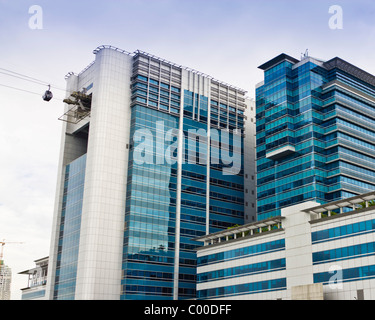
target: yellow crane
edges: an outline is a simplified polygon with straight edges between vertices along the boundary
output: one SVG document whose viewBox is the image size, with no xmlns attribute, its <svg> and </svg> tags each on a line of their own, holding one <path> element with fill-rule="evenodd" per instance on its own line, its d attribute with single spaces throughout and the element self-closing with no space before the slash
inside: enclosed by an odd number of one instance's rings
<svg viewBox="0 0 375 320">
<path fill-rule="evenodd" d="M 0 255 L 0 265 L 4 264 L 3 263 L 3 259 L 4 249 L 5 244 L 22 244 L 25 242 L 11 242 L 5 241 L 5 239 L 2 240 L 4 241 L 0 241 L 1 248 Z"/>
</svg>

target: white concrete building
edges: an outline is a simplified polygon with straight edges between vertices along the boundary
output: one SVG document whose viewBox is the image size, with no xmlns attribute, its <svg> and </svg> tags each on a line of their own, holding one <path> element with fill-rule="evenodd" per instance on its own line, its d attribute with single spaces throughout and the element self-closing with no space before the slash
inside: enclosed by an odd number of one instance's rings
<svg viewBox="0 0 375 320">
<path fill-rule="evenodd" d="M 322 205 L 313 202 L 309 202 L 283 209 L 281 217 L 276 217 L 209 235 L 196 239 L 203 242 L 205 246 L 198 248 L 197 289 L 198 299 L 242 299 L 246 300 L 301 299 L 352 300 L 375 299 L 375 207 L 371 206 L 375 197 L 375 192 Z"/>
<path fill-rule="evenodd" d="M 28 282 L 27 287 L 22 289 L 22 300 L 45 300 L 46 298 L 45 294 L 46 290 L 47 277 L 48 263 L 48 256 L 34 261 L 35 263 L 35 267 L 30 269 L 19 272 L 19 274 L 28 275 Z"/>
</svg>

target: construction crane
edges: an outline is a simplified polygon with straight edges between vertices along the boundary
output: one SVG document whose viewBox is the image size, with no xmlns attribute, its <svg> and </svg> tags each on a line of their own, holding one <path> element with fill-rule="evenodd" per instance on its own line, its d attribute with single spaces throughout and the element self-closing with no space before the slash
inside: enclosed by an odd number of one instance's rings
<svg viewBox="0 0 375 320">
<path fill-rule="evenodd" d="M 6 242 L 4 238 L 3 241 L 0 241 L 1 248 L 0 255 L 0 267 L 3 263 L 3 252 L 5 244 L 22 244 L 25 242 Z"/>
</svg>

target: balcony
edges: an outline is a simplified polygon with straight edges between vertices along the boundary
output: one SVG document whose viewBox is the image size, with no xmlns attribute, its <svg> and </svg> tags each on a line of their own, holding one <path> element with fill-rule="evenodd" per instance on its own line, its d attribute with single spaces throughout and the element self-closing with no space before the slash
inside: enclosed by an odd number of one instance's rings
<svg viewBox="0 0 375 320">
<path fill-rule="evenodd" d="M 266 153 L 266 158 L 269 159 L 273 160 L 277 160 L 284 157 L 288 156 L 294 153 L 295 153 L 295 147 L 291 145 L 285 145 L 275 150 Z"/>
</svg>

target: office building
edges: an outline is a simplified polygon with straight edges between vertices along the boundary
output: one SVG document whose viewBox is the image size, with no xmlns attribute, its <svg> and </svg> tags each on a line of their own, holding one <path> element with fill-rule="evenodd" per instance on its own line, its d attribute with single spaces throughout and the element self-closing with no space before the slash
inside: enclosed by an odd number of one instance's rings
<svg viewBox="0 0 375 320">
<path fill-rule="evenodd" d="M 4 260 L 0 260 L 0 300 L 10 300 L 11 298 L 11 290 L 12 272 L 10 267 L 4 264 Z"/>
<path fill-rule="evenodd" d="M 281 54 L 258 67 L 264 71 L 264 81 L 256 86 L 257 157 L 257 208 L 259 220 L 280 215 L 281 209 L 295 204 L 312 201 L 322 204 L 350 197 L 375 190 L 375 77 L 355 66 L 337 57 L 325 62 L 305 55 L 300 61 L 285 54 Z"/>
<path fill-rule="evenodd" d="M 123 299 L 187 299 L 196 297 L 196 248 L 199 244 L 193 238 L 222 230 L 234 225 L 254 221 L 256 216 L 255 195 L 255 145 L 254 102 L 247 98 L 244 90 L 222 82 L 202 73 L 141 51 L 131 53 L 109 46 L 101 46 L 94 50 L 95 61 L 78 74 L 67 74 L 67 95 L 64 113 L 60 118 L 63 122 L 61 148 L 46 294 L 47 299 Z"/>
<path fill-rule="evenodd" d="M 22 291 L 22 295 L 21 300 L 44 300 L 46 299 L 45 295 L 46 291 L 47 276 L 48 264 L 48 256 L 34 261 L 35 263 L 35 267 L 18 273 L 28 276 L 28 282 L 27 287 L 21 289 Z"/>
<path fill-rule="evenodd" d="M 210 299 L 221 300 L 240 299 L 251 300 L 375 300 L 375 191 L 365 194 L 321 205 L 312 201 L 281 209 L 281 215 L 201 237 L 196 239 L 205 245 L 197 249 L 198 257 L 197 278 L 197 298 L 203 300 Z"/>
</svg>

